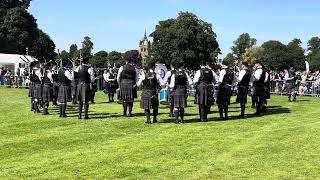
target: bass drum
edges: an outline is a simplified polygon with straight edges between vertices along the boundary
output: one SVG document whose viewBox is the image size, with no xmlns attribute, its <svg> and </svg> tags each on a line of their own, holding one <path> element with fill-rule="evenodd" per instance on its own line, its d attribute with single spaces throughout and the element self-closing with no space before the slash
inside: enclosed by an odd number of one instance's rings
<svg viewBox="0 0 320 180">
<path fill-rule="evenodd" d="M 159 94 L 160 98 L 159 97 L 160 101 L 160 104 L 164 105 L 168 105 L 169 104 L 168 99 L 168 90 L 166 89 L 162 89 L 160 92 L 160 96 Z"/>
</svg>

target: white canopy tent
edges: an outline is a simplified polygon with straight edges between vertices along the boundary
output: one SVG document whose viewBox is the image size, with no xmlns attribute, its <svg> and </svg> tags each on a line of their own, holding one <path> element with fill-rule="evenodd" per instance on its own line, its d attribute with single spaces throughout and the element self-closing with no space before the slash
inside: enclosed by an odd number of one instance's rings
<svg viewBox="0 0 320 180">
<path fill-rule="evenodd" d="M 29 69 L 30 65 L 31 62 L 36 61 L 38 60 L 34 58 L 35 57 L 24 55 L 12 54 L 8 54 L 0 53 L 0 67 L 8 68 L 9 69 L 15 74 L 16 70 L 20 67 L 21 70 L 23 70 L 26 68 Z M 22 72 L 24 71 L 20 71 Z"/>
</svg>

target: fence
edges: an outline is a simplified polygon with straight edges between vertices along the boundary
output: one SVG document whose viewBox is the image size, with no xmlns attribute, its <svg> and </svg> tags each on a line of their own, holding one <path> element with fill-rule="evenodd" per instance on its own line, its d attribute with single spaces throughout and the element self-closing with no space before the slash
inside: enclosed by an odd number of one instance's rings
<svg viewBox="0 0 320 180">
<path fill-rule="evenodd" d="M 320 84 L 319 84 L 315 81 L 307 81 L 303 82 L 298 82 L 298 94 L 301 96 L 320 96 Z M 282 80 L 274 80 L 270 82 L 270 87 L 271 93 L 275 94 L 284 95 L 286 94 L 286 85 L 284 81 Z"/>
<path fill-rule="evenodd" d="M 28 77 L 26 76 L 19 76 L 21 77 L 13 76 L 0 76 L 0 86 L 9 87 L 24 87 L 24 88 L 28 87 L 28 85 L 30 81 Z M 298 91 L 299 95 L 304 96 L 320 96 L 320 83 L 316 81 L 307 81 L 305 82 L 300 82 L 298 86 Z M 272 94 L 284 95 L 286 94 L 285 90 L 286 86 L 283 80 L 272 80 L 270 83 L 270 90 Z M 103 79 L 101 78 L 97 80 L 97 82 L 98 90 L 102 90 L 104 89 L 103 84 Z M 102 70 L 98 70 L 97 73 L 100 76 L 102 76 L 103 72 Z"/>
</svg>

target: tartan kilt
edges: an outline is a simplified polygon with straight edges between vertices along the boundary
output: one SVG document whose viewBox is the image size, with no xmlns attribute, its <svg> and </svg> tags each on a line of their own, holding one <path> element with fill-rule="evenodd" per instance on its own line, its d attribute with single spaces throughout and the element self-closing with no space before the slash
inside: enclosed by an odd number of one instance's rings
<svg viewBox="0 0 320 180">
<path fill-rule="evenodd" d="M 42 101 L 45 102 L 50 102 L 52 99 L 52 86 L 47 84 L 44 84 L 43 86 L 42 97 Z"/>
<path fill-rule="evenodd" d="M 198 104 L 201 105 L 210 106 L 212 105 L 213 87 L 214 86 L 210 85 L 202 83 L 197 86 L 197 88 L 196 99 Z"/>
<path fill-rule="evenodd" d="M 72 97 L 76 97 L 77 93 L 77 89 L 78 83 L 79 82 L 73 81 L 71 83 L 71 95 Z"/>
<path fill-rule="evenodd" d="M 266 99 L 271 99 L 271 95 L 269 86 L 265 86 L 264 89 L 265 89 Z"/>
<path fill-rule="evenodd" d="M 287 94 L 291 94 L 293 92 L 298 91 L 298 87 L 294 81 L 292 82 L 290 81 L 286 83 L 286 90 Z"/>
<path fill-rule="evenodd" d="M 30 83 L 29 86 L 28 98 L 29 97 L 33 97 L 33 95 L 34 83 Z"/>
<path fill-rule="evenodd" d="M 53 98 L 57 98 L 58 96 L 59 91 L 59 87 L 58 83 L 54 82 L 53 85 L 53 86 L 52 90 L 53 88 L 52 92 L 54 92 L 52 94 Z"/>
<path fill-rule="evenodd" d="M 116 93 L 117 85 L 117 83 L 115 82 L 108 82 L 107 81 L 106 86 L 107 93 Z"/>
<path fill-rule="evenodd" d="M 80 82 L 77 87 L 77 89 L 76 98 L 79 103 L 82 103 L 87 104 L 90 100 L 91 96 L 90 83 L 88 83 Z"/>
<path fill-rule="evenodd" d="M 42 100 L 42 85 L 40 84 L 34 84 L 34 86 L 32 92 L 32 98 L 40 100 Z"/>
<path fill-rule="evenodd" d="M 247 98 L 249 91 L 249 87 L 245 86 L 238 86 L 238 92 L 236 102 L 242 104 L 246 104 L 247 102 Z"/>
<path fill-rule="evenodd" d="M 228 105 L 230 103 L 230 99 L 232 90 L 231 91 L 231 86 L 226 85 L 224 86 L 220 86 L 218 91 L 217 98 L 217 104 L 220 105 Z"/>
<path fill-rule="evenodd" d="M 141 95 L 140 108 L 145 109 L 157 109 L 159 106 L 159 102 L 158 95 L 155 90 L 143 90 Z"/>
<path fill-rule="evenodd" d="M 186 88 L 181 87 L 177 87 L 173 92 L 173 99 L 172 97 L 173 103 L 173 107 L 176 108 L 185 108 L 187 105 L 187 99 L 186 97 L 187 93 Z"/>
<path fill-rule="evenodd" d="M 124 79 L 121 81 L 120 92 L 121 96 L 121 100 L 129 102 L 133 102 L 134 100 L 133 81 L 128 79 Z"/>
<path fill-rule="evenodd" d="M 71 101 L 70 91 L 70 87 L 66 85 L 60 85 L 59 87 L 59 91 L 57 101 L 59 103 L 65 104 L 66 103 L 69 101 Z"/>
</svg>

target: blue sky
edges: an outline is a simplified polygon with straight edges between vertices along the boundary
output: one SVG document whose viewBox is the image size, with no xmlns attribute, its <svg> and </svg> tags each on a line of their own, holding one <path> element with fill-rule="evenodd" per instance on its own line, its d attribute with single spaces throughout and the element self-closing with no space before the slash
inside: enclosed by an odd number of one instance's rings
<svg viewBox="0 0 320 180">
<path fill-rule="evenodd" d="M 101 50 L 105 50 L 109 52 L 115 50 L 123 52 L 130 49 L 137 49 L 139 40 L 143 37 L 145 28 L 150 34 L 161 19 L 175 18 L 180 11 L 187 11 L 195 13 L 199 18 L 212 24 L 215 31 L 218 37 L 218 41 L 223 53 L 222 57 L 229 52 L 233 42 L 240 34 L 246 32 L 258 40 L 258 45 L 268 40 L 279 40 L 284 43 L 287 43 L 294 38 L 300 38 L 304 43 L 304 48 L 311 37 L 320 35 L 320 23 L 318 23 L 320 18 L 320 1 L 316 0 L 310 0 L 306 1 L 298 0 L 269 0 L 267 1 L 249 0 L 152 0 L 64 0 L 33 0 L 29 11 L 34 15 L 37 20 L 39 27 L 49 34 L 56 44 L 57 48 L 61 49 L 68 49 L 72 43 L 76 43 L 80 45 L 83 37 L 87 35 L 91 37 L 94 44 L 94 52 Z"/>
</svg>

